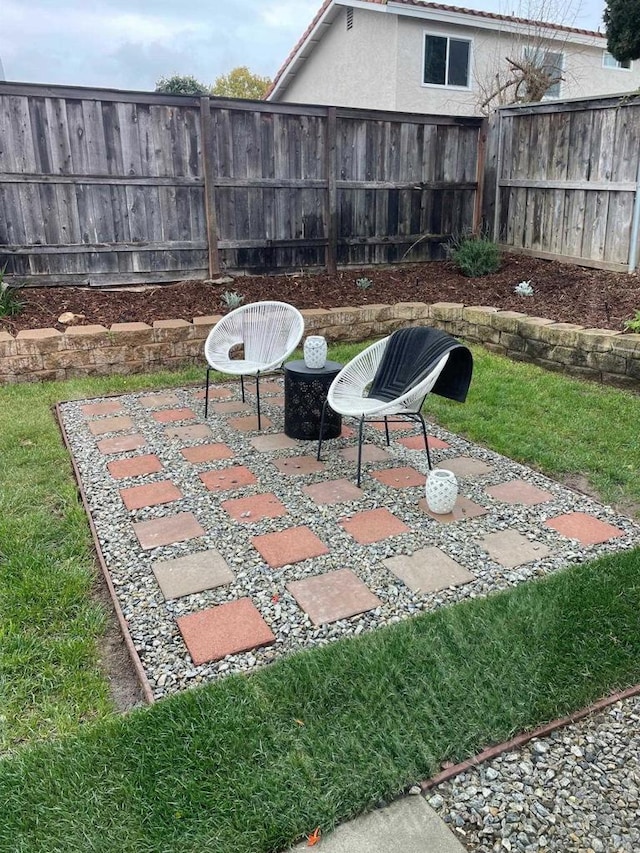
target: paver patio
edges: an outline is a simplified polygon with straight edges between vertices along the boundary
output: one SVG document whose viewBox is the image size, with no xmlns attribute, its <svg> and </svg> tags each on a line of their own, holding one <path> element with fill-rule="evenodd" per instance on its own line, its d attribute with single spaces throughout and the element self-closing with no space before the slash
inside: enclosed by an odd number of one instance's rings
<svg viewBox="0 0 640 853">
<path fill-rule="evenodd" d="M 434 426 L 428 437 L 434 465 L 455 471 L 461 492 L 452 514 L 434 515 L 426 505 L 423 488 L 428 469 L 421 430 L 412 424 L 391 431 L 389 448 L 382 429 L 366 429 L 361 488 L 355 487 L 356 434 L 346 423 L 340 437 L 324 443 L 321 463 L 315 460 L 316 443 L 293 440 L 284 435 L 282 380 L 277 377 L 261 385 L 263 428 L 258 433 L 254 394 L 249 389 L 243 405 L 237 381 L 211 386 L 209 416 L 205 423 L 202 387 L 61 404 L 61 420 L 79 472 L 85 505 L 92 517 L 102 555 L 150 686 L 157 697 L 232 672 L 244 671 L 300 649 L 386 625 L 390 621 L 526 581 L 584 559 L 640 544 L 640 528 L 614 511 L 535 472 Z"/>
</svg>

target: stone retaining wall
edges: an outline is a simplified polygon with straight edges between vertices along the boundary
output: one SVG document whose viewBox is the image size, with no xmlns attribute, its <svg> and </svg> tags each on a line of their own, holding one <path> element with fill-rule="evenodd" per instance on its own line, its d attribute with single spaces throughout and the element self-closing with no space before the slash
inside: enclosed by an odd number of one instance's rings
<svg viewBox="0 0 640 853">
<path fill-rule="evenodd" d="M 484 306 L 468 307 L 455 303 L 399 303 L 390 305 L 304 310 L 306 333 L 322 334 L 330 341 L 358 341 L 381 336 L 408 324 L 433 325 L 467 341 L 483 344 L 487 349 L 514 359 L 533 362 L 545 368 L 640 391 L 640 334 L 624 334 L 604 329 L 592 329 Z M 152 327 L 143 323 L 117 323 L 108 328 L 97 325 L 68 327 L 64 334 L 52 328 L 22 331 L 15 336 L 0 331 L 0 383 L 42 380 L 60 380 L 81 376 L 137 373 L 173 369 L 189 363 L 204 365 L 203 346 L 206 336 L 219 316 L 197 317 L 191 322 L 181 319 L 155 321 Z"/>
</svg>

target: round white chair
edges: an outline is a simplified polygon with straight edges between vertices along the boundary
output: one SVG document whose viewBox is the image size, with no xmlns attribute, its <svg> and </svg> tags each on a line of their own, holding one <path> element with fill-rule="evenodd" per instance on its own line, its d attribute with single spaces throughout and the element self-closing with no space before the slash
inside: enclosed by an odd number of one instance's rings
<svg viewBox="0 0 640 853">
<path fill-rule="evenodd" d="M 261 419 L 259 381 L 261 375 L 279 369 L 300 343 L 304 332 L 304 320 L 300 312 L 292 305 L 277 301 L 263 301 L 240 306 L 222 317 L 210 332 L 205 342 L 204 351 L 207 362 L 205 401 L 205 419 L 208 414 L 210 372 L 214 370 L 226 374 L 240 376 L 243 402 L 245 398 L 244 375 L 256 376 L 256 386 L 258 429 L 261 429 Z"/>
</svg>

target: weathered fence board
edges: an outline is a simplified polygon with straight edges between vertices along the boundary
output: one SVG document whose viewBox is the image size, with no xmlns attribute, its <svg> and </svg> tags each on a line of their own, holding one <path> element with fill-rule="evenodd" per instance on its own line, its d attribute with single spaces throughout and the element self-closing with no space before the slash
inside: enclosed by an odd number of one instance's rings
<svg viewBox="0 0 640 853">
<path fill-rule="evenodd" d="M 640 97 L 632 94 L 623 96 L 505 107 L 491 120 L 484 190 L 484 217 L 486 222 L 493 222 L 493 236 L 508 248 L 604 268 L 634 270 L 638 262 L 638 234 L 633 232 L 640 217 L 634 217 L 635 205 L 640 204 L 640 192 L 638 184 L 640 153 Z"/>
<path fill-rule="evenodd" d="M 471 230 L 478 215 L 478 142 L 481 120 L 243 101 L 0 82 L 0 266 L 27 284 L 102 283 L 168 280 L 210 275 L 222 269 L 257 271 L 390 262 L 435 257 L 452 232 Z"/>
</svg>

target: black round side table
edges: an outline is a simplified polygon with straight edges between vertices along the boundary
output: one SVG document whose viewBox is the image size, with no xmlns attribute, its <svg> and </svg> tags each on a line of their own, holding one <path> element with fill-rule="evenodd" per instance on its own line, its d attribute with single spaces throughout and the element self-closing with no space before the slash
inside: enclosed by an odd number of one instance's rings
<svg viewBox="0 0 640 853">
<path fill-rule="evenodd" d="M 332 381 L 342 368 L 342 364 L 327 360 L 322 368 L 308 368 L 303 359 L 284 363 L 284 431 L 287 437 L 306 440 L 319 439 L 322 408 Z M 341 416 L 327 406 L 325 415 L 323 439 L 337 438 L 341 434 L 342 422 Z"/>
</svg>

